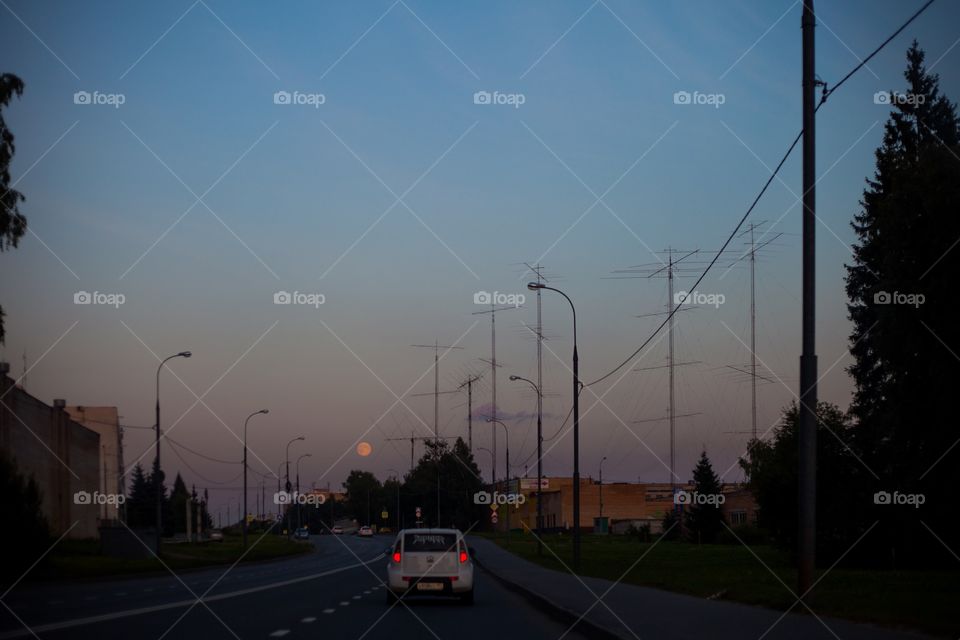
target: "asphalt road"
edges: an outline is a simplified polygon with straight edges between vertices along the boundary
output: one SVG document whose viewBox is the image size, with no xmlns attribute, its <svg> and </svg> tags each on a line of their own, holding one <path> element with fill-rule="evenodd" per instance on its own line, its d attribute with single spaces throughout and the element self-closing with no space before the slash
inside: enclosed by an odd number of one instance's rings
<svg viewBox="0 0 960 640">
<path fill-rule="evenodd" d="M 244 566 L 213 568 L 167 576 L 65 584 L 20 584 L 2 599 L 0 610 L 0 638 L 111 639 L 149 638 L 224 639 L 316 637 L 385 639 L 430 638 L 513 638 L 557 640 L 568 627 L 548 617 L 483 573 L 478 574 L 476 602 L 472 607 L 446 600 L 414 600 L 389 607 L 381 580 L 385 577 L 383 550 L 391 542 L 386 538 L 361 539 L 351 536 L 313 536 L 314 552 L 306 556 Z M 565 637 L 577 639 L 584 637 L 572 632 Z"/>
</svg>

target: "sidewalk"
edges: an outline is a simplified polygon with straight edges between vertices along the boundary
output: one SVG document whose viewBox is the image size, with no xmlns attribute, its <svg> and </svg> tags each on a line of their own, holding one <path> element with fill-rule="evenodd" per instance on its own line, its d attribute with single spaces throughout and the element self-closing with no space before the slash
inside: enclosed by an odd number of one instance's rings
<svg viewBox="0 0 960 640">
<path fill-rule="evenodd" d="M 581 624 L 588 635 L 633 640 L 701 640 L 709 635 L 713 640 L 740 639 L 757 640 L 762 637 L 766 640 L 916 640 L 929 637 L 914 633 L 884 629 L 827 617 L 789 613 L 778 622 L 783 613 L 775 610 L 729 602 L 713 601 L 651 588 L 625 584 L 589 577 L 579 578 L 569 573 L 550 570 L 515 556 L 487 539 L 471 536 L 468 543 L 475 548 L 477 564 L 509 588 L 522 594 L 536 604 L 571 624 L 583 617 Z M 483 598 L 483 588 L 480 582 L 477 598 Z M 794 611 L 804 611 L 801 604 Z"/>
</svg>

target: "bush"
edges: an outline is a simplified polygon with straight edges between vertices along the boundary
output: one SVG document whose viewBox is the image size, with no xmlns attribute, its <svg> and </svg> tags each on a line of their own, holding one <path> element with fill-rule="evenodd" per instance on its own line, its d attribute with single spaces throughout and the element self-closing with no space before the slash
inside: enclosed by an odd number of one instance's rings
<svg viewBox="0 0 960 640">
<path fill-rule="evenodd" d="M 0 543 L 5 551 L 5 561 L 0 564 L 0 582 L 6 583 L 19 577 L 47 548 L 50 536 L 48 524 L 41 510 L 42 499 L 38 485 L 32 477 L 28 478 L 19 472 L 14 461 L 0 451 L 0 504 L 4 504 L 5 525 L 1 528 Z"/>
<path fill-rule="evenodd" d="M 717 538 L 716 542 L 720 544 L 746 544 L 752 546 L 766 544 L 769 540 L 769 535 L 763 530 L 752 524 L 745 524 L 732 527 L 733 533 L 726 529 L 720 532 Z"/>
</svg>

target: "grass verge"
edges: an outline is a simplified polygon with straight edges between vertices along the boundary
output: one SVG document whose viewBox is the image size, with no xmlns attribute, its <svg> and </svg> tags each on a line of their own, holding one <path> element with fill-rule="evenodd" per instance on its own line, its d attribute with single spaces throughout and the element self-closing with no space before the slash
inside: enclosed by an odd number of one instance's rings
<svg viewBox="0 0 960 640">
<path fill-rule="evenodd" d="M 581 574 L 616 581 L 651 587 L 703 597 L 763 606 L 783 611 L 794 605 L 797 575 L 787 555 L 771 546 L 705 545 L 666 541 L 655 544 L 624 537 L 585 535 L 581 547 Z M 960 599 L 960 583 L 957 571 L 890 571 L 835 568 L 822 577 L 808 603 L 815 613 L 886 626 L 919 630 L 940 635 L 956 635 L 956 607 Z M 543 556 L 537 556 L 535 538 L 515 532 L 511 536 L 509 547 L 504 536 L 492 537 L 493 541 L 517 555 L 550 569 L 566 572 L 572 558 L 571 538 L 567 535 L 550 535 L 543 537 L 546 545 Z M 646 552 L 644 557 L 624 576 L 624 572 Z M 792 611 L 802 613 L 806 610 L 798 604 Z"/>
</svg>

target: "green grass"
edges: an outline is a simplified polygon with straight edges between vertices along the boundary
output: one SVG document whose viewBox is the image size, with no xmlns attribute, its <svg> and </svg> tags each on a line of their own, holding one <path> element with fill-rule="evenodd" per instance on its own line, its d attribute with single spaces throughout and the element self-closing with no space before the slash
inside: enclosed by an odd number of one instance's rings
<svg viewBox="0 0 960 640">
<path fill-rule="evenodd" d="M 587 535 L 583 537 L 581 574 L 684 593 L 699 597 L 710 597 L 785 610 L 796 601 L 790 592 L 796 589 L 797 575 L 787 555 L 769 546 L 701 545 L 679 542 L 646 543 L 623 537 Z M 816 613 L 893 627 L 911 628 L 937 634 L 955 636 L 957 628 L 956 609 L 960 596 L 957 571 L 882 571 L 835 568 L 824 576 L 807 602 Z M 572 552 L 570 535 L 551 535 L 543 538 L 547 546 L 542 557 L 537 556 L 536 543 L 532 536 L 512 533 L 509 546 L 504 535 L 492 538 L 499 545 L 520 556 L 551 569 L 567 572 L 557 556 L 570 567 Z M 792 611 L 802 613 L 806 610 L 799 605 Z M 630 568 L 645 553 L 645 557 Z"/>
<path fill-rule="evenodd" d="M 164 544 L 162 553 L 163 563 L 153 557 L 133 560 L 99 555 L 99 543 L 94 540 L 63 540 L 30 575 L 30 579 L 48 579 L 95 578 L 150 573 L 168 573 L 167 567 L 175 571 L 218 565 L 232 564 L 242 556 L 244 563 L 306 553 L 313 547 L 308 543 L 289 540 L 284 536 L 268 535 L 261 538 L 256 534 L 249 537 L 250 550 L 244 555 L 240 536 L 227 536 L 220 542 Z"/>
</svg>

